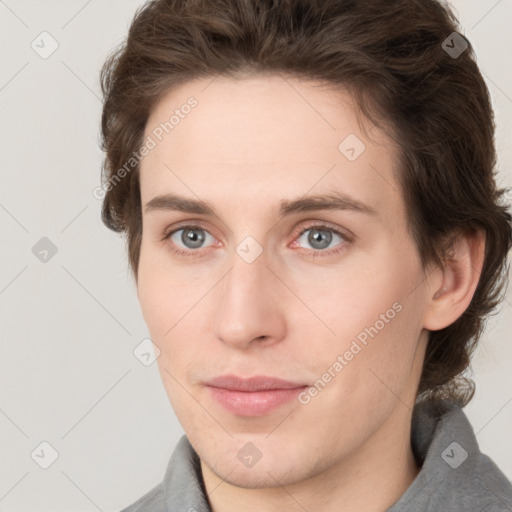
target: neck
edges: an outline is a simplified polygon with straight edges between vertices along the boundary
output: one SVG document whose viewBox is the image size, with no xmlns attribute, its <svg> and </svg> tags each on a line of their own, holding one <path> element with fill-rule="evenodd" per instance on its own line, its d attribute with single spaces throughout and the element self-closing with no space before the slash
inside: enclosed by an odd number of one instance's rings
<svg viewBox="0 0 512 512">
<path fill-rule="evenodd" d="M 286 510 L 293 512 L 302 512 L 306 510 L 314 510 L 318 512 L 335 512 L 343 508 L 344 512 L 381 512 L 394 504 L 404 493 L 420 471 L 415 462 L 410 443 L 410 436 L 412 411 L 402 403 L 398 403 L 393 412 L 379 430 L 366 440 L 365 444 L 357 449 L 354 454 L 339 461 L 326 470 L 307 479 L 284 487 L 279 486 L 268 488 L 251 489 L 238 487 L 229 483 L 229 477 L 224 481 L 201 461 L 201 466 L 208 499 L 213 512 L 258 511 L 264 510 L 270 512 Z"/>
</svg>

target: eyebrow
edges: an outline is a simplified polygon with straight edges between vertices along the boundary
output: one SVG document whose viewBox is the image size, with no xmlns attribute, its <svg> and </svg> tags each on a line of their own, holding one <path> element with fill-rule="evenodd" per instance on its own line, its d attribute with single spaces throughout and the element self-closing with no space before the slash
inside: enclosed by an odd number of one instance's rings
<svg viewBox="0 0 512 512">
<path fill-rule="evenodd" d="M 280 201 L 279 217 L 284 217 L 297 213 L 321 210 L 348 210 L 366 214 L 378 216 L 378 212 L 372 207 L 347 195 L 340 193 L 333 193 L 311 196 L 305 196 L 297 199 Z M 144 211 L 147 213 L 154 211 L 178 211 L 193 214 L 215 215 L 213 206 L 205 200 L 197 200 L 174 194 L 157 195 L 145 204 Z"/>
</svg>

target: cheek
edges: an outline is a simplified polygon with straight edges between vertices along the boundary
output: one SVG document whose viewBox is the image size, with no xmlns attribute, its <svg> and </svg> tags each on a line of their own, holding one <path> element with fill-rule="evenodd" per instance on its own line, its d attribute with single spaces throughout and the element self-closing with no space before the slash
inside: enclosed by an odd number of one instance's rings
<svg viewBox="0 0 512 512">
<path fill-rule="evenodd" d="M 157 263 L 162 251 L 141 250 L 138 278 L 138 297 L 143 317 L 153 342 L 160 350 L 160 355 L 157 359 L 162 377 L 168 389 L 174 387 L 175 383 L 169 374 L 164 369 L 176 376 L 192 363 L 194 356 L 197 357 L 197 351 L 189 348 L 198 343 L 197 331 L 191 321 L 194 316 L 194 308 L 199 305 L 201 296 L 205 293 L 202 288 L 195 286 L 187 287 L 183 285 L 188 281 L 180 269 L 165 267 Z"/>
<path fill-rule="evenodd" d="M 389 389 L 399 392 L 411 372 L 416 348 L 421 331 L 421 287 L 417 287 L 423 276 L 413 257 L 407 262 L 390 252 L 387 258 L 383 257 L 360 267 L 360 272 L 347 273 L 343 281 L 333 281 L 321 294 L 310 295 L 308 299 L 312 309 L 322 312 L 321 317 L 335 333 L 324 337 L 318 337 L 315 349 L 301 356 L 311 362 L 319 379 L 329 370 L 336 375 L 338 392 L 347 395 L 347 400 L 358 397 L 390 393 Z"/>
<path fill-rule="evenodd" d="M 152 336 L 153 341 L 158 341 L 154 338 L 160 339 L 171 326 L 171 318 L 169 314 L 168 302 L 170 298 L 166 296 L 156 273 L 152 271 L 143 271 L 139 266 L 138 296 L 141 309 L 144 320 Z"/>
<path fill-rule="evenodd" d="M 165 251 L 161 248 L 153 248 L 142 242 L 138 273 L 138 297 L 143 317 L 155 341 L 164 339 L 170 336 L 169 330 L 174 326 L 185 313 L 189 301 L 179 269 L 169 268 L 169 262 L 165 260 Z"/>
</svg>

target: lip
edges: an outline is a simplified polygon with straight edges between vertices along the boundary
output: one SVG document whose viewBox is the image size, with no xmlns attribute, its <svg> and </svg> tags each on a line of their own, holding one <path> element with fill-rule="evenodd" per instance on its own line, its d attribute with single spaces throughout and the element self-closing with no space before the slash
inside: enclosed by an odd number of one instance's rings
<svg viewBox="0 0 512 512">
<path fill-rule="evenodd" d="M 300 392 L 309 386 L 307 385 L 267 376 L 257 376 L 245 378 L 234 375 L 225 375 L 213 379 L 205 384 L 214 399 L 228 411 L 236 415 L 253 417 L 265 415 L 297 397 Z"/>
</svg>

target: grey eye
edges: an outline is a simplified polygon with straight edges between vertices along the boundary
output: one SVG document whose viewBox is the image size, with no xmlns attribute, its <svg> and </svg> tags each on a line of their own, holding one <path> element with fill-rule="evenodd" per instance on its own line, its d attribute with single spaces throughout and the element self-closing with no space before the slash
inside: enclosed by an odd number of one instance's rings
<svg viewBox="0 0 512 512">
<path fill-rule="evenodd" d="M 196 249 L 202 247 L 208 235 L 213 239 L 213 237 L 205 230 L 201 228 L 197 227 L 186 227 L 177 230 L 171 235 L 171 240 L 180 247 L 180 243 L 186 248 L 191 249 Z M 181 236 L 176 237 L 179 239 L 179 243 L 175 238 L 181 231 Z"/>
<path fill-rule="evenodd" d="M 344 239 L 341 235 L 336 233 L 334 230 L 330 229 L 317 228 L 313 227 L 314 228 L 309 228 L 303 231 L 298 239 L 300 240 L 302 238 L 309 232 L 306 238 L 307 243 L 310 244 L 312 249 L 317 250 L 321 250 L 326 248 L 330 245 L 333 240 L 333 235 L 338 237 L 341 243 Z"/>
</svg>

